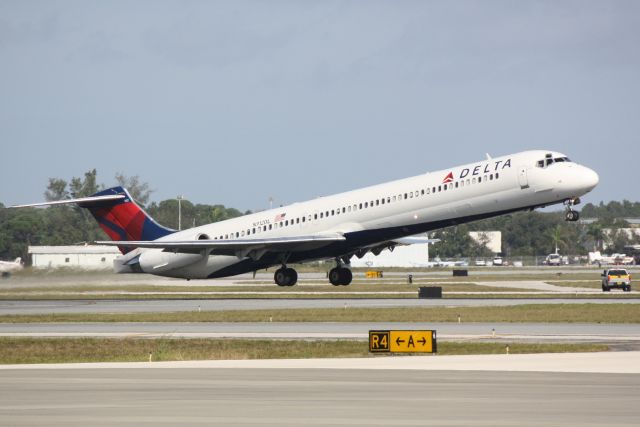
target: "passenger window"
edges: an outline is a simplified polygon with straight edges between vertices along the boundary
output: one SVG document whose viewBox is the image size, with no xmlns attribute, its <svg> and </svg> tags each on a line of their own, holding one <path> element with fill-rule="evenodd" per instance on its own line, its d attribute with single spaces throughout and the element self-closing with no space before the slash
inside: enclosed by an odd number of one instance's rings
<svg viewBox="0 0 640 427">
<path fill-rule="evenodd" d="M 324 214 L 323 213 L 322 211 L 320 214 L 320 218 L 322 219 Z"/>
<path fill-rule="evenodd" d="M 425 195 L 425 191 L 423 188 L 421 191 L 421 195 Z"/>
<path fill-rule="evenodd" d="M 472 181 L 473 184 L 476 184 L 476 178 L 473 178 Z"/>
<path fill-rule="evenodd" d="M 361 202 L 359 205 L 359 209 L 363 209 L 363 205 Z"/>
<path fill-rule="evenodd" d="M 272 224 L 269 224 L 268 228 L 269 226 L 269 230 L 272 230 Z"/>
<path fill-rule="evenodd" d="M 489 180 L 493 180 L 493 174 L 490 174 L 489 176 Z"/>
<path fill-rule="evenodd" d="M 413 192 L 411 192 L 410 194 L 409 192 L 410 198 L 411 198 L 415 197 L 414 196 Z"/>
<path fill-rule="evenodd" d="M 500 178 L 499 177 L 499 173 L 496 173 L 495 176 L 496 179 Z"/>
<path fill-rule="evenodd" d="M 482 177 L 478 177 L 478 183 L 481 183 L 482 181 Z"/>
<path fill-rule="evenodd" d="M 346 213 L 346 208 L 344 207 L 342 207 L 342 213 Z"/>
<path fill-rule="evenodd" d="M 459 184 L 458 182 L 455 182 L 455 188 L 458 188 Z"/>
<path fill-rule="evenodd" d="M 408 198 L 408 194 L 406 193 L 404 193 L 404 199 L 406 200 Z"/>
<path fill-rule="evenodd" d="M 467 186 L 470 185 L 470 180 L 468 179 L 467 178 L 466 183 Z"/>
<path fill-rule="evenodd" d="M 253 228 L 253 234 L 257 233 L 256 232 L 256 228 Z"/>
<path fill-rule="evenodd" d="M 368 208 L 368 202 L 365 202 L 364 204 L 364 208 Z"/>
<path fill-rule="evenodd" d="M 438 192 L 441 192 L 442 190 L 441 186 L 438 186 Z"/>
<path fill-rule="evenodd" d="M 335 212 L 335 210 L 331 210 L 331 215 L 334 216 Z"/>
<path fill-rule="evenodd" d="M 435 185 L 432 189 L 432 193 L 435 193 L 436 192 L 436 188 Z"/>
</svg>

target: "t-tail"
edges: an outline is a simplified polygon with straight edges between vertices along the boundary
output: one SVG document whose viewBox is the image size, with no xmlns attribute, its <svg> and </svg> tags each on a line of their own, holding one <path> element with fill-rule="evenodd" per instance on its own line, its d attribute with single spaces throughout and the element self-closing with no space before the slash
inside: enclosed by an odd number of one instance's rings
<svg viewBox="0 0 640 427">
<path fill-rule="evenodd" d="M 114 241 L 151 241 L 175 232 L 176 231 L 165 227 L 157 223 L 142 209 L 136 204 L 126 189 L 116 186 L 99 192 L 89 197 L 48 202 L 15 206 L 11 207 L 29 207 L 77 203 L 80 207 L 88 209 L 97 221 L 104 232 Z M 124 254 L 131 249 L 121 247 L 120 249 Z"/>
</svg>

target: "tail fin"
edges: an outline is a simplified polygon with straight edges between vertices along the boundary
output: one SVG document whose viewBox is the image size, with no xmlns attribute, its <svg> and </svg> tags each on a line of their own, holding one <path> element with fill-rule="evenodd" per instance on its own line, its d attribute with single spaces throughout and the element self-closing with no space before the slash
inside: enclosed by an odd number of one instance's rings
<svg viewBox="0 0 640 427">
<path fill-rule="evenodd" d="M 93 195 L 85 201 L 79 201 L 78 205 L 89 210 L 97 221 L 104 232 L 114 241 L 133 240 L 151 241 L 172 233 L 174 230 L 164 227 L 156 222 L 143 210 L 135 203 L 126 189 L 118 186 L 104 190 Z M 118 198 L 110 198 L 107 196 L 121 196 L 125 196 Z"/>
<path fill-rule="evenodd" d="M 134 202 L 129 193 L 123 188 L 119 186 L 106 189 L 89 197 L 15 206 L 11 206 L 14 208 L 65 204 L 76 203 L 81 207 L 88 209 L 97 221 L 104 232 L 114 241 L 124 241 L 128 240 L 143 241 L 152 241 L 176 231 L 162 226 L 156 222 Z M 124 253 L 130 249 L 120 248 Z"/>
</svg>

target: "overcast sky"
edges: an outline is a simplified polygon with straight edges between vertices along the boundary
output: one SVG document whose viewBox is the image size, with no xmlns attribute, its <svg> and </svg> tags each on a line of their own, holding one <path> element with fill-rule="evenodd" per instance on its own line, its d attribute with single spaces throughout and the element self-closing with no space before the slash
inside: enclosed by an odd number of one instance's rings
<svg viewBox="0 0 640 427">
<path fill-rule="evenodd" d="M 627 199 L 640 202 L 640 1 L 226 1 L 0 1 L 0 200 L 4 205 L 41 201 L 50 176 L 68 180 L 96 167 L 100 183 L 113 186 L 115 172 L 138 176 L 153 187 L 152 201 L 183 195 L 195 203 L 219 203 L 241 209 L 265 209 L 271 195 L 277 204 L 285 204 L 483 159 L 486 152 L 495 156 L 536 148 L 557 150 L 599 172 L 601 185 L 584 199 L 589 202 Z"/>
</svg>

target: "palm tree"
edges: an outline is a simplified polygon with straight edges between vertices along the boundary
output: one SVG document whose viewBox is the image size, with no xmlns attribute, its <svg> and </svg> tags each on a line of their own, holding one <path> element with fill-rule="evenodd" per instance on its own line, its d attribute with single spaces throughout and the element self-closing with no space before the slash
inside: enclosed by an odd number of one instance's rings
<svg viewBox="0 0 640 427">
<path fill-rule="evenodd" d="M 554 243 L 555 249 L 555 254 L 559 254 L 559 246 L 563 246 L 566 244 L 565 243 L 562 239 L 562 229 L 560 225 L 559 224 L 551 230 L 550 231 L 550 236 Z"/>
<path fill-rule="evenodd" d="M 601 250 L 605 236 L 602 225 L 598 222 L 593 222 L 595 223 L 590 224 L 586 234 L 593 238 L 594 251 Z"/>
</svg>

